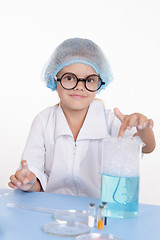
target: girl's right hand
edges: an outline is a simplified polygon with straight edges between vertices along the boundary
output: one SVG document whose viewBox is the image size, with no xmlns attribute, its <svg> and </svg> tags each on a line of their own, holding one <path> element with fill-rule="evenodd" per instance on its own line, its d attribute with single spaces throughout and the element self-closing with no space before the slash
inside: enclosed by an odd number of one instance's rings
<svg viewBox="0 0 160 240">
<path fill-rule="evenodd" d="M 13 188 L 14 189 L 19 189 L 25 191 L 40 191 L 41 187 L 40 189 L 36 189 L 35 187 L 40 186 L 39 180 L 37 178 L 34 173 L 30 171 L 28 167 L 27 162 L 26 160 L 22 160 L 21 163 L 21 169 L 19 170 L 13 175 L 10 178 L 11 181 L 8 183 L 9 187 Z M 37 184 L 38 182 L 38 186 Z"/>
</svg>

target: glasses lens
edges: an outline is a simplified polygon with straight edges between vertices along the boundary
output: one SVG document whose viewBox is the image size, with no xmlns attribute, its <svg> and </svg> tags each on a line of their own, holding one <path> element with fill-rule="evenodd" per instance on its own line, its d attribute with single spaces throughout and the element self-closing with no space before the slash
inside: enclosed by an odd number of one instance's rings
<svg viewBox="0 0 160 240">
<path fill-rule="evenodd" d="M 71 73 L 67 73 L 65 74 L 64 74 L 61 80 L 61 82 L 62 86 L 66 89 L 73 89 L 77 83 L 77 79 L 75 75 Z"/>
<path fill-rule="evenodd" d="M 99 77 L 96 75 L 93 75 L 89 76 L 86 80 L 86 88 L 91 91 L 97 91 L 95 90 L 99 89 L 100 85 L 101 85 L 101 81 Z"/>
</svg>

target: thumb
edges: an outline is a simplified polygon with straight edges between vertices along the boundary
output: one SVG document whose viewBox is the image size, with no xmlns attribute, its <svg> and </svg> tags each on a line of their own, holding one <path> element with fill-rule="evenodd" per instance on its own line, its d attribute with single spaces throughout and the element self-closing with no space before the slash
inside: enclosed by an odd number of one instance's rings
<svg viewBox="0 0 160 240">
<path fill-rule="evenodd" d="M 25 178 L 26 177 L 28 176 L 30 172 L 28 167 L 27 162 L 26 160 L 22 160 L 21 163 L 22 174 Z"/>
<path fill-rule="evenodd" d="M 114 108 L 114 113 L 118 119 L 122 122 L 124 118 L 124 114 L 122 114 L 118 108 Z"/>
<path fill-rule="evenodd" d="M 21 168 L 24 169 L 28 169 L 27 161 L 26 160 L 22 160 L 21 163 Z"/>
</svg>

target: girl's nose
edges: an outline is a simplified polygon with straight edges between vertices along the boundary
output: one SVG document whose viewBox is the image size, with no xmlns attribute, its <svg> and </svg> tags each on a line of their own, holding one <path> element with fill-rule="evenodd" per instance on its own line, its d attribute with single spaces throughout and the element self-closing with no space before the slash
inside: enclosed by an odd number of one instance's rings
<svg viewBox="0 0 160 240">
<path fill-rule="evenodd" d="M 85 88 L 85 82 L 81 81 L 80 80 L 75 88 L 77 90 L 84 90 Z"/>
</svg>

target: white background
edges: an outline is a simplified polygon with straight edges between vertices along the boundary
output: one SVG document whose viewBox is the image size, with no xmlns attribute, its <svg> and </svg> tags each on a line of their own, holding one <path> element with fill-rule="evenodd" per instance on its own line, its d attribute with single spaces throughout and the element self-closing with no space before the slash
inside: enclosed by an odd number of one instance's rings
<svg viewBox="0 0 160 240">
<path fill-rule="evenodd" d="M 125 114 L 129 114 L 135 112 L 141 112 L 154 120 L 155 124 L 154 128 L 157 144 L 156 150 L 152 153 L 144 156 L 141 162 L 140 169 L 141 182 L 140 183 L 140 202 L 145 203 L 160 204 L 160 151 L 159 147 L 160 141 L 160 116 L 159 112 L 160 94 L 160 69 L 159 65 L 160 59 L 160 10 L 159 1 L 153 0 L 83 0 L 79 1 L 73 0 L 25 0 L 1 0 L 0 3 L 0 187 L 6 188 L 9 180 L 9 176 L 14 173 L 19 164 L 23 150 L 29 131 L 33 119 L 37 113 L 47 107 L 55 104 L 59 101 L 56 93 L 46 88 L 40 79 L 40 75 L 42 67 L 57 45 L 67 38 L 74 37 L 82 37 L 91 39 L 97 43 L 102 48 L 110 62 L 114 75 L 114 80 L 105 91 L 101 92 L 98 96 L 104 100 L 107 107 L 112 109 L 117 106 Z"/>
</svg>

